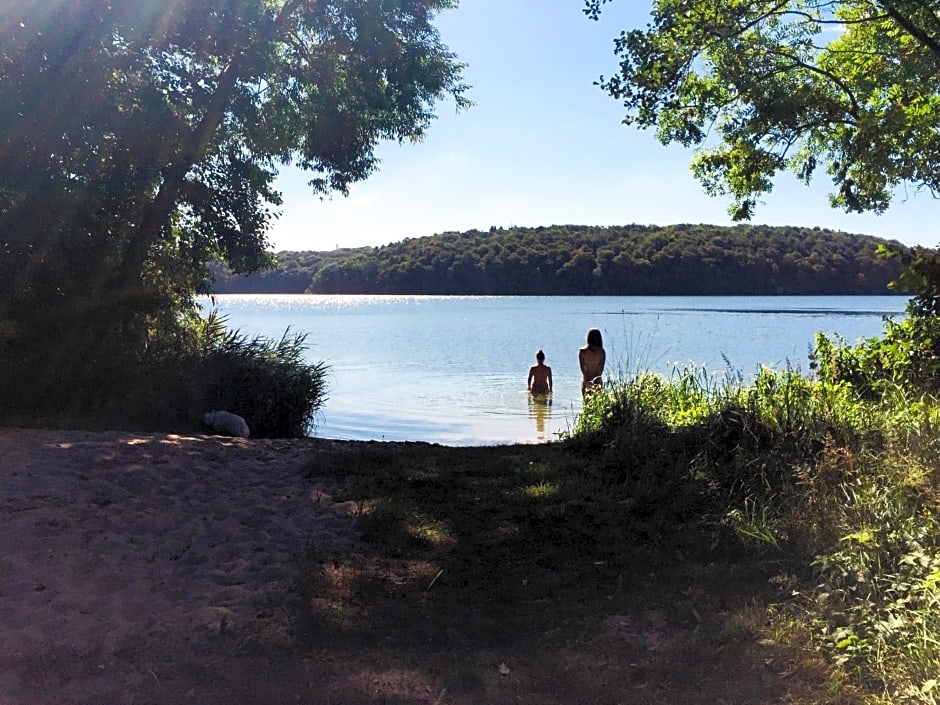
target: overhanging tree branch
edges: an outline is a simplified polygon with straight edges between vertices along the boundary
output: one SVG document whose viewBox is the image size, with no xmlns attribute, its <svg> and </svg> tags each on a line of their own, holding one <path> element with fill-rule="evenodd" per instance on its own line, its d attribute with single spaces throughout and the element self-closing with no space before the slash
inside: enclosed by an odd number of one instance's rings
<svg viewBox="0 0 940 705">
<path fill-rule="evenodd" d="M 125 253 L 121 268 L 118 274 L 117 293 L 132 292 L 139 284 L 139 279 L 152 248 L 168 225 L 185 187 L 187 175 L 194 166 L 206 156 L 208 147 L 223 121 L 245 67 L 256 52 L 260 51 L 261 45 L 276 38 L 278 33 L 285 31 L 293 13 L 304 3 L 312 10 L 317 6 L 317 0 L 290 0 L 281 10 L 267 33 L 263 33 L 256 44 L 238 51 L 219 76 L 217 84 L 202 118 L 188 136 L 177 159 L 166 166 L 159 189 L 145 211 Z"/>
<path fill-rule="evenodd" d="M 909 17 L 896 9 L 890 1 L 880 3 L 885 6 L 886 14 L 923 46 L 940 59 L 940 42 L 919 26 Z M 936 16 L 930 13 L 934 18 L 936 21 Z"/>
</svg>

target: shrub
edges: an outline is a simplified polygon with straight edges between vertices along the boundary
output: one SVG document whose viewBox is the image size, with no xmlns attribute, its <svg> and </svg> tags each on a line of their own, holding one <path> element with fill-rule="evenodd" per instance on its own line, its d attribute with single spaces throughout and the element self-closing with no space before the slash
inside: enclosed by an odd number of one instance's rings
<svg viewBox="0 0 940 705">
<path fill-rule="evenodd" d="M 869 400 L 877 400 L 890 388 L 901 386 L 909 389 L 932 393 L 940 392 L 940 319 L 931 317 L 910 316 L 901 322 L 886 319 L 884 337 L 873 337 L 852 345 L 839 336 L 829 337 L 821 333 L 817 335 L 811 359 L 811 367 L 819 379 L 830 382 L 847 382 L 853 385 L 860 395 Z"/>
<path fill-rule="evenodd" d="M 237 331 L 213 331 L 214 321 L 211 317 L 205 322 L 197 388 L 194 395 L 204 409 L 225 409 L 245 418 L 253 436 L 301 437 L 307 434 L 313 424 L 315 415 L 325 401 L 326 365 L 307 363 L 304 358 L 306 334 L 291 334 L 289 330 L 277 341 L 260 337 L 249 338 Z M 216 319 L 222 325 L 224 320 Z"/>
<path fill-rule="evenodd" d="M 854 347 L 821 336 L 817 343 L 815 380 L 789 371 L 759 370 L 751 385 L 730 377 L 716 383 L 700 372 L 685 370 L 668 379 L 646 375 L 614 383 L 587 402 L 575 428 L 574 443 L 584 443 L 604 460 L 593 465 L 607 469 L 613 482 L 633 483 L 649 496 L 649 487 L 658 487 L 660 506 L 700 512 L 701 523 L 720 539 L 730 528 L 749 550 L 769 551 L 796 568 L 805 582 L 794 594 L 822 650 L 841 669 L 872 690 L 887 692 L 886 702 L 940 703 L 940 471 L 940 404 L 931 391 L 936 377 L 925 338 L 916 338 L 927 328 L 907 323 L 889 325 L 886 340 L 868 340 Z"/>
<path fill-rule="evenodd" d="M 152 332 L 145 347 L 130 344 L 105 324 L 92 330 L 50 331 L 47 337 L 35 336 L 26 344 L 0 346 L 4 364 L 0 368 L 0 422 L 9 424 L 169 430 L 199 430 L 203 412 L 220 408 L 244 416 L 254 437 L 296 437 L 306 435 L 326 397 L 326 366 L 304 361 L 305 335 L 286 332 L 280 340 L 248 337 L 226 329 L 224 319 L 213 313 L 204 319 L 181 320 Z"/>
</svg>

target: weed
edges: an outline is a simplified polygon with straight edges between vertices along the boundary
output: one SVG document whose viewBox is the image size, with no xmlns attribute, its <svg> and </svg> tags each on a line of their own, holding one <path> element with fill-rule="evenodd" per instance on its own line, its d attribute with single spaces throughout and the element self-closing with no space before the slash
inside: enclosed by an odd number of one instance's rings
<svg viewBox="0 0 940 705">
<path fill-rule="evenodd" d="M 613 382 L 588 402 L 575 427 L 573 446 L 591 450 L 616 481 L 630 487 L 633 498 L 670 497 L 672 517 L 696 515 L 718 543 L 732 536 L 757 555 L 769 551 L 796 566 L 803 582 L 795 592 L 807 599 L 805 621 L 835 670 L 873 694 L 880 692 L 891 702 L 937 702 L 940 667 L 940 533 L 936 519 L 940 494 L 940 404 L 932 394 L 903 382 L 910 369 L 894 369 L 892 359 L 910 352 L 897 338 L 888 346 L 870 340 L 853 349 L 820 338 L 815 380 L 789 370 L 760 369 L 748 385 L 738 374 L 717 378 L 695 368 L 676 369 L 669 378 L 645 374 Z"/>
</svg>

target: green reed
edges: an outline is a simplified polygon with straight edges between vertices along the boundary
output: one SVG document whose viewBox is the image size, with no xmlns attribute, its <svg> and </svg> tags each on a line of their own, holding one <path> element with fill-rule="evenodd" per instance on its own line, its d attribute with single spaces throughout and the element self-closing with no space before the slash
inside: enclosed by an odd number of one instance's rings
<svg viewBox="0 0 940 705">
<path fill-rule="evenodd" d="M 253 436 L 295 437 L 305 435 L 326 399 L 327 370 L 325 365 L 305 361 L 306 336 L 288 331 L 279 339 L 255 338 L 227 328 L 225 318 L 211 312 L 206 318 L 181 318 L 166 326 L 149 331 L 146 345 L 107 327 L 66 331 L 47 339 L 35 338 L 15 346 L 0 344 L 0 358 L 5 363 L 0 372 L 0 423 L 19 425 L 165 430 L 199 430 L 203 412 L 220 408 L 244 416 Z"/>
<path fill-rule="evenodd" d="M 644 373 L 613 381 L 586 402 L 575 427 L 573 442 L 587 444 L 604 455 L 619 482 L 659 482 L 680 507 L 701 511 L 753 550 L 768 551 L 804 567 L 803 583 L 796 596 L 819 643 L 837 668 L 844 669 L 892 702 L 935 702 L 940 692 L 940 528 L 940 405 L 935 397 L 884 381 L 859 388 L 837 377 L 808 378 L 790 370 L 759 369 L 753 381 L 745 383 L 739 375 L 710 375 L 703 369 L 689 367 L 665 376 Z"/>
</svg>

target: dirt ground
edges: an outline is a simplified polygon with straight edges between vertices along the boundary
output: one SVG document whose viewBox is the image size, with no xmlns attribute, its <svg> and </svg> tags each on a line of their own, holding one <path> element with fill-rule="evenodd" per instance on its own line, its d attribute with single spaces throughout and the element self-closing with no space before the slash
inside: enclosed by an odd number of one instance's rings
<svg viewBox="0 0 940 705">
<path fill-rule="evenodd" d="M 425 555 L 378 551 L 363 537 L 357 502 L 333 500 L 335 487 L 317 475 L 318 462 L 341 463 L 354 444 L 319 440 L 243 440 L 199 435 L 0 429 L 0 703 L 4 705 L 247 704 L 377 705 L 517 703 L 521 705 L 579 703 L 751 705 L 794 702 L 842 702 L 826 689 L 825 670 L 810 667 L 805 654 L 762 630 L 769 602 L 753 586 L 768 581 L 733 564 L 696 562 L 694 569 L 680 556 L 669 556 L 614 575 L 608 594 L 586 594 L 582 601 L 560 587 L 557 568 L 505 564 L 489 584 L 467 585 L 453 566 L 445 570 Z"/>
</svg>

